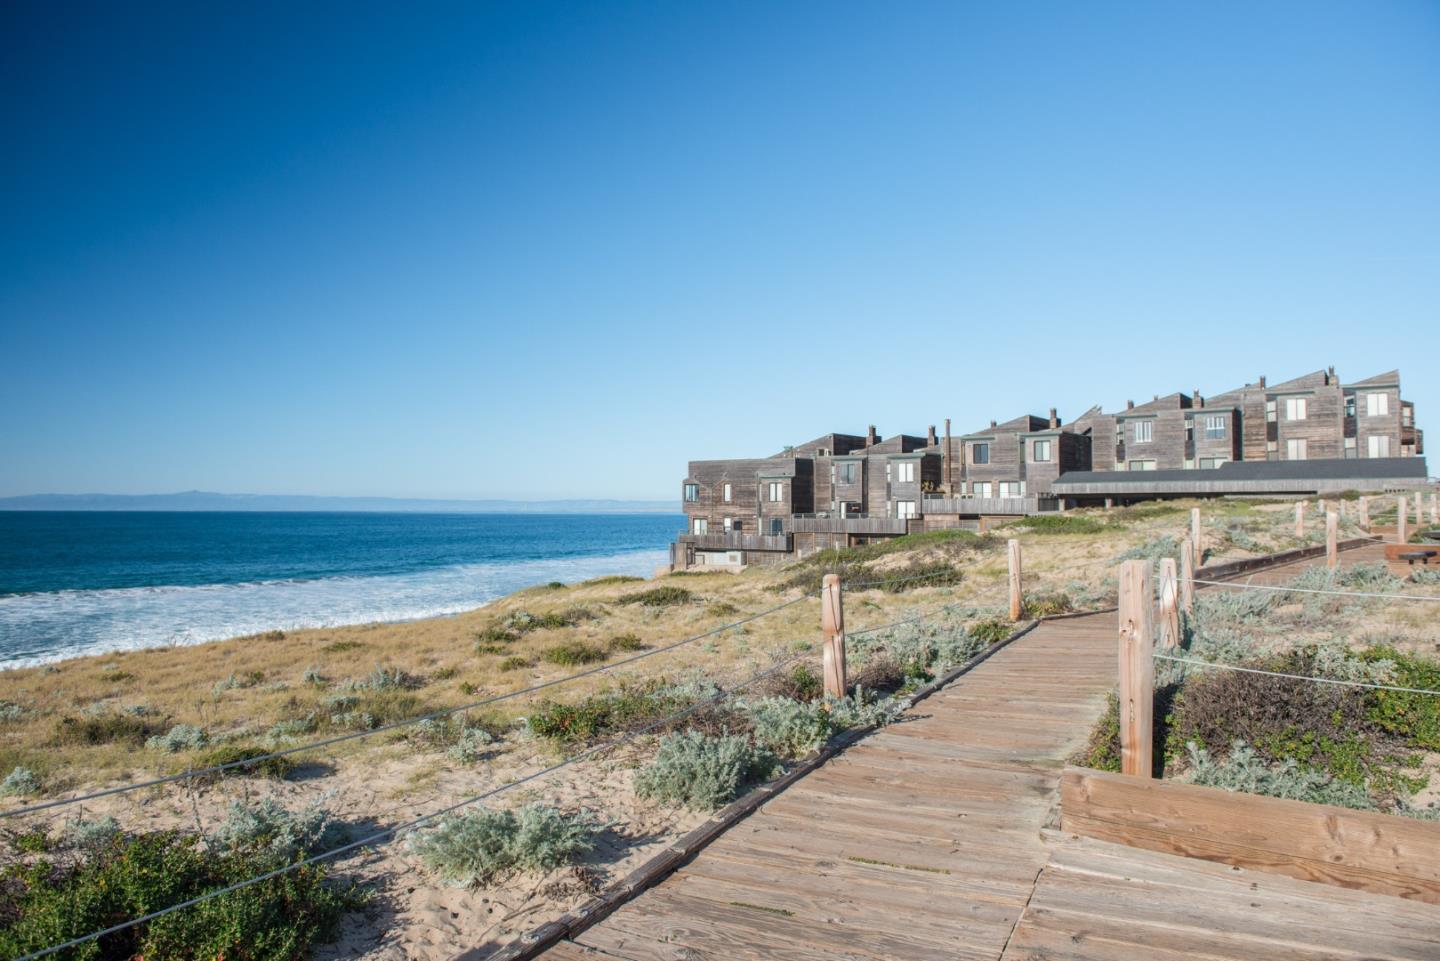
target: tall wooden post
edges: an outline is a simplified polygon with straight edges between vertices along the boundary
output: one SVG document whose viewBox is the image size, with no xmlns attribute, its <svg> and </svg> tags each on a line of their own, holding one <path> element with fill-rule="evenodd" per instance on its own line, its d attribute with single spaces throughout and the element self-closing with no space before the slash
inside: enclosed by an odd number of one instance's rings
<svg viewBox="0 0 1440 961">
<path fill-rule="evenodd" d="M 1298 501 L 1295 506 L 1295 537 L 1298 539 L 1304 539 L 1304 518 L 1307 502 L 1305 501 Z"/>
<path fill-rule="evenodd" d="M 1415 521 L 1417 528 L 1423 526 L 1424 522 L 1424 517 L 1422 496 L 1421 492 L 1417 490 L 1413 494 Z"/>
<path fill-rule="evenodd" d="M 1108 497 L 1104 499 L 1104 508 L 1108 511 L 1114 508 L 1114 502 L 1113 498 Z"/>
<path fill-rule="evenodd" d="M 828 574 L 823 578 L 822 597 L 822 669 L 825 693 L 836 698 L 845 697 L 847 686 L 843 602 L 840 578 L 835 574 Z"/>
<path fill-rule="evenodd" d="M 1359 500 L 1360 524 L 1364 529 L 1368 530 L 1370 526 L 1369 507 L 1369 498 L 1363 495 Z"/>
<path fill-rule="evenodd" d="M 1179 589 L 1180 607 L 1188 615 L 1193 614 L 1194 584 L 1194 565 L 1189 537 L 1182 544 L 1182 551 L 1180 559 Z"/>
<path fill-rule="evenodd" d="M 1154 674 L 1153 647 L 1153 596 L 1150 581 L 1149 561 L 1137 560 L 1123 563 L 1119 577 L 1119 710 L 1122 774 L 1147 778 L 1152 777 Z"/>
<path fill-rule="evenodd" d="M 1327 511 L 1326 516 L 1326 552 L 1327 566 L 1334 569 L 1338 564 L 1338 514 L 1334 511 Z"/>
<path fill-rule="evenodd" d="M 1397 498 L 1397 543 L 1408 543 L 1407 517 L 1408 509 L 1407 498 L 1402 495 Z"/>
<path fill-rule="evenodd" d="M 1177 568 L 1175 559 L 1167 557 L 1160 560 L 1159 611 L 1160 645 L 1165 648 L 1175 648 L 1180 646 L 1180 630 L 1178 610 L 1178 581 Z"/>
<path fill-rule="evenodd" d="M 1009 615 L 1011 621 L 1020 621 L 1023 611 L 1022 572 L 1022 565 L 1020 544 L 1018 540 L 1013 538 L 1008 540 Z"/>
<path fill-rule="evenodd" d="M 1193 561 L 1197 568 L 1201 566 L 1203 559 L 1203 547 L 1201 531 L 1200 508 L 1192 508 L 1190 519 L 1190 536 L 1192 541 Z"/>
<path fill-rule="evenodd" d="M 1431 524 L 1440 525 L 1440 497 L 1436 493 L 1432 492 L 1430 496 L 1430 502 Z"/>
</svg>

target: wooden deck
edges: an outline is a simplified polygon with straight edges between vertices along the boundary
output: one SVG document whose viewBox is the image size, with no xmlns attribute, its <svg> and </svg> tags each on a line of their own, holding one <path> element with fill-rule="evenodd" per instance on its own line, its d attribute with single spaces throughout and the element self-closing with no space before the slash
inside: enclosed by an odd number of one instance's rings
<svg viewBox="0 0 1440 961">
<path fill-rule="evenodd" d="M 728 961 L 732 959 L 1007 959 L 1062 961 L 1129 959 L 1415 959 L 1440 957 L 1440 908 L 1065 836 L 1054 830 L 1060 766 L 1083 742 L 1116 680 L 1115 614 L 1045 622 L 915 708 L 900 722 L 867 737 L 773 799 L 665 880 L 581 934 L 544 954 L 549 960 L 615 958 L 637 961 Z M 1365 559 L 1368 549 L 1345 553 L 1346 564 Z"/>
</svg>

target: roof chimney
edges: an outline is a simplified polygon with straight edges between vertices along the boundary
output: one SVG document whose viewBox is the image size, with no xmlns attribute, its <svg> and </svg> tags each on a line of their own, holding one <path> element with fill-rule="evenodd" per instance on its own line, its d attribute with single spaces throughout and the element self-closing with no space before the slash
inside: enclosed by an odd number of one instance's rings
<svg viewBox="0 0 1440 961">
<path fill-rule="evenodd" d="M 1054 429 L 1059 428 L 1060 424 L 1056 408 L 1053 407 L 1049 409 L 1049 428 Z"/>
<path fill-rule="evenodd" d="M 997 426 L 997 421 L 992 418 L 988 426 L 993 429 Z"/>
<path fill-rule="evenodd" d="M 1154 401 L 1158 402 L 1159 398 L 1159 394 L 1155 394 L 1154 396 L 1153 394 L 1153 401 Z"/>
<path fill-rule="evenodd" d="M 927 440 L 927 446 L 933 447 L 938 445 L 937 431 L 935 425 L 930 425 L 928 429 Z"/>
<path fill-rule="evenodd" d="M 1259 380 L 1259 386 L 1264 389 L 1267 386 L 1266 377 L 1265 375 L 1260 375 Z"/>
<path fill-rule="evenodd" d="M 866 440 L 866 446 L 869 447 L 876 445 L 878 441 L 877 434 L 877 430 L 875 425 L 870 425 L 868 428 Z"/>
<path fill-rule="evenodd" d="M 1127 410 L 1132 410 L 1135 405 L 1133 400 L 1127 400 Z"/>
<path fill-rule="evenodd" d="M 1198 408 L 1203 408 L 1204 404 L 1204 400 L 1197 387 L 1192 392 L 1192 406 Z"/>
<path fill-rule="evenodd" d="M 1335 367 L 1333 366 L 1328 366 L 1327 373 L 1326 384 L 1330 385 L 1334 384 L 1336 380 Z"/>
</svg>

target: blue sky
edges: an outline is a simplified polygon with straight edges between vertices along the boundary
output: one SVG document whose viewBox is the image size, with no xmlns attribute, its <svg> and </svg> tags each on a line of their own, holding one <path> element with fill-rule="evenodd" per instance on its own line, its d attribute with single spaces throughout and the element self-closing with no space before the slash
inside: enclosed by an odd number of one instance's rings
<svg viewBox="0 0 1440 961">
<path fill-rule="evenodd" d="M 1420 424 L 1440 440 L 1440 3 L 559 3 L 397 5 L 2 5 L 0 14 L 0 436 L 0 493 L 222 491 L 458 497 L 676 497 L 688 458 L 765 454 L 829 430 L 919 431 L 950 416 L 957 431 L 1057 405 L 1064 415 L 1177 390 L 1219 391 L 1266 374 L 1274 381 L 1332 364 L 1349 380 L 1399 366 Z"/>
</svg>

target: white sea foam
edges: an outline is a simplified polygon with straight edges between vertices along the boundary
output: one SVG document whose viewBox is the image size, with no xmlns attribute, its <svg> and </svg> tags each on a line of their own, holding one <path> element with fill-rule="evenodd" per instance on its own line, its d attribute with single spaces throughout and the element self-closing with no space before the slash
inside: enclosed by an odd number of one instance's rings
<svg viewBox="0 0 1440 961">
<path fill-rule="evenodd" d="M 501 563 L 470 564 L 391 576 L 341 577 L 224 585 L 182 586 L 51 592 L 0 596 L 0 669 L 30 666 L 76 656 L 155 647 L 189 645 L 267 631 L 416 619 L 465 612 L 523 587 L 555 581 L 571 582 L 609 574 L 648 575 L 669 559 L 665 551 L 644 551 L 616 555 Z"/>
</svg>

